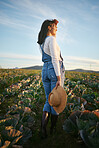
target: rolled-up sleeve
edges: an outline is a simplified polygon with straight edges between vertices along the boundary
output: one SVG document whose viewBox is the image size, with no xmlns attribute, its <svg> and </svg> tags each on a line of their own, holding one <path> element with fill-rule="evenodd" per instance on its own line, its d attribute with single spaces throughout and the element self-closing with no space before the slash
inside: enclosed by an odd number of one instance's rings
<svg viewBox="0 0 99 148">
<path fill-rule="evenodd" d="M 49 46 L 52 59 L 52 63 L 56 74 L 56 76 L 60 76 L 60 68 L 58 56 L 56 44 L 56 38 L 52 36 L 50 40 Z"/>
</svg>

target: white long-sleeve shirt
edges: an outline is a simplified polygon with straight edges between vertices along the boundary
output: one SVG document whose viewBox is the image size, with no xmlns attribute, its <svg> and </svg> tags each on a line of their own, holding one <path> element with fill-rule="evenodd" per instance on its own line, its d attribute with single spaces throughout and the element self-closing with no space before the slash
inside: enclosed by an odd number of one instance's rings
<svg viewBox="0 0 99 148">
<path fill-rule="evenodd" d="M 48 37 L 47 37 L 44 43 L 44 45 L 43 49 L 46 54 L 50 55 L 52 59 L 52 63 L 56 74 L 56 76 L 60 76 L 61 75 L 60 72 L 60 68 L 59 61 L 63 61 L 62 60 L 60 57 L 60 49 L 56 41 L 56 38 L 54 36 L 50 36 Z"/>
</svg>

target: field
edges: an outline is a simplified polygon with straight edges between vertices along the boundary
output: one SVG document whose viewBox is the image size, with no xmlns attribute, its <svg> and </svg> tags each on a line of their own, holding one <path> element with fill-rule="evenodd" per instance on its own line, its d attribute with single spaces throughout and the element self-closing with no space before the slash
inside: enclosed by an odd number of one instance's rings
<svg viewBox="0 0 99 148">
<path fill-rule="evenodd" d="M 51 136 L 50 134 L 49 136 L 50 120 L 47 127 L 48 134 L 48 138 L 42 140 L 40 136 L 40 129 L 42 113 L 43 106 L 45 101 L 45 97 L 44 90 L 41 78 L 41 70 L 33 70 L 15 69 L 17 70 L 9 69 L 0 69 L 0 147 L 3 148 L 11 147 L 16 148 L 45 148 L 45 147 L 50 148 L 58 148 L 62 147 L 71 148 L 88 148 L 86 147 L 99 148 L 99 74 L 97 73 L 70 72 L 69 71 L 65 73 L 65 83 L 64 88 L 67 94 L 67 104 L 65 109 L 59 116 L 58 120 L 56 133 Z"/>
</svg>

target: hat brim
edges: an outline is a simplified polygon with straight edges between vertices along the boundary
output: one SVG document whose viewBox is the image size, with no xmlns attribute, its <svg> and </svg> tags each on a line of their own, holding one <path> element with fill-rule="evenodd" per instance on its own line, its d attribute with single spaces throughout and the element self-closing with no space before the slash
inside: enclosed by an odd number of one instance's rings
<svg viewBox="0 0 99 148">
<path fill-rule="evenodd" d="M 67 101 L 67 96 L 66 92 L 62 86 L 58 86 L 58 87 L 56 90 L 55 87 L 49 95 L 48 101 L 50 105 L 51 105 L 57 113 L 60 113 L 65 109 Z M 53 93 L 55 92 L 53 91 L 57 91 L 59 93 L 61 100 L 60 105 L 56 107 L 54 105 L 53 107 L 52 104 L 50 102 L 50 95 Z"/>
</svg>

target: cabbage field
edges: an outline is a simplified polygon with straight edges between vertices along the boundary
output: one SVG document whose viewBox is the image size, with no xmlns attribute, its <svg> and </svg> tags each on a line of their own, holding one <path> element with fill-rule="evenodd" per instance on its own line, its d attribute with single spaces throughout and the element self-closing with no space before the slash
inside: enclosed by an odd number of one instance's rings
<svg viewBox="0 0 99 148">
<path fill-rule="evenodd" d="M 62 147 L 71 148 L 88 148 L 86 147 L 93 148 L 99 148 L 99 73 L 92 73 L 74 72 L 66 71 L 65 75 L 65 79 L 64 88 L 67 94 L 67 104 L 63 112 L 59 115 L 56 132 L 53 136 L 49 135 L 50 121 L 49 121 L 47 129 L 48 133 L 48 138 L 43 140 L 41 139 L 40 134 L 40 127 L 41 123 L 42 111 L 45 100 L 45 95 L 43 86 L 41 78 L 41 71 L 39 70 L 12 69 L 0 69 L 0 147 L 3 148 L 11 147 L 16 148 L 38 148 L 45 147 L 49 148 L 53 147 L 58 148 Z"/>
</svg>

